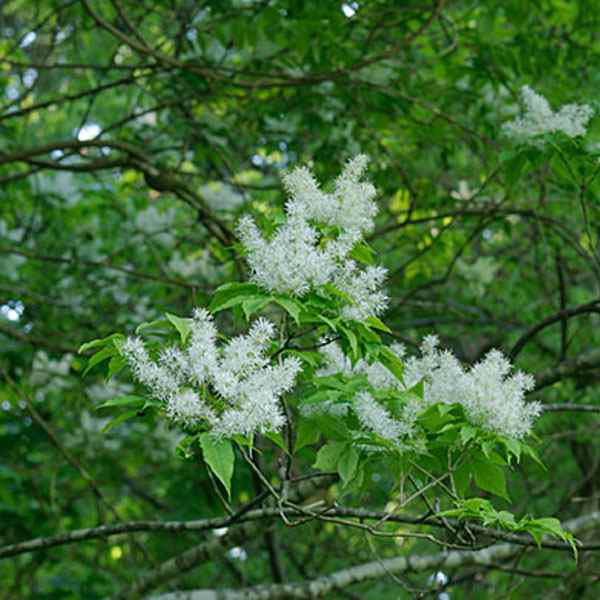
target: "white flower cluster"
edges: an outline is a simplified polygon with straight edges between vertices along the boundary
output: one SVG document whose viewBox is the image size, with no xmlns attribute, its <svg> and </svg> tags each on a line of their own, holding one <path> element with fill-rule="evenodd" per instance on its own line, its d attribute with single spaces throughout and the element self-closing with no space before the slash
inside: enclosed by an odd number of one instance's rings
<svg viewBox="0 0 600 600">
<path fill-rule="evenodd" d="M 554 112 L 545 98 L 537 93 L 528 86 L 523 86 L 521 90 L 521 98 L 526 107 L 526 111 L 524 115 L 504 125 L 504 131 L 510 136 L 520 141 L 525 141 L 548 133 L 561 132 L 571 138 L 585 135 L 587 125 L 594 112 L 591 106 L 587 105 L 569 104 L 563 106 L 558 112 Z"/>
<path fill-rule="evenodd" d="M 213 210 L 220 212 L 234 211 L 242 205 L 245 201 L 244 196 L 239 193 L 231 186 L 225 183 L 219 182 L 211 182 L 203 186 L 199 190 L 209 207 Z"/>
<path fill-rule="evenodd" d="M 339 414 L 352 408 L 364 427 L 391 441 L 398 441 L 405 436 L 409 437 L 414 433 L 416 418 L 427 406 L 438 403 L 458 403 L 462 405 L 469 420 L 484 429 L 509 437 L 520 439 L 530 433 L 534 419 L 541 413 L 541 405 L 537 402 L 526 403 L 524 399 L 525 393 L 533 389 L 535 384 L 533 377 L 520 372 L 511 373 L 511 363 L 497 350 L 490 351 L 482 361 L 469 368 L 464 368 L 452 353 L 438 348 L 438 339 L 434 336 L 427 336 L 421 346 L 421 356 L 406 359 L 402 383 L 381 363 L 369 364 L 362 360 L 353 365 L 336 344 L 327 345 L 321 351 L 325 361 L 325 367 L 318 371 L 318 375 L 330 375 L 341 373 L 349 375 L 366 374 L 369 384 L 376 389 L 409 390 L 422 381 L 424 388 L 423 401 L 411 394 L 399 418 L 395 418 L 366 391 L 360 393 L 349 403 L 323 403 L 318 410 Z M 400 359 L 404 357 L 404 347 L 395 344 L 392 349 Z"/>
<path fill-rule="evenodd" d="M 423 408 L 417 396 L 410 396 L 407 400 L 398 419 L 394 418 L 387 409 L 377 402 L 369 392 L 361 391 L 349 402 L 334 403 L 329 401 L 313 409 L 327 412 L 331 414 L 343 415 L 352 409 L 365 429 L 375 432 L 384 439 L 401 444 L 401 439 L 413 435 L 417 415 Z M 405 390 L 404 386 L 388 369 L 378 362 L 370 364 L 365 361 L 360 360 L 353 366 L 337 344 L 331 343 L 321 349 L 325 364 L 316 374 L 320 376 L 334 375 L 340 373 L 348 376 L 357 375 L 365 375 L 370 385 L 374 388 L 382 390 Z M 403 347 L 395 344 L 392 348 L 399 356 L 404 352 Z"/>
<path fill-rule="evenodd" d="M 173 226 L 176 219 L 176 209 L 170 208 L 161 211 L 155 205 L 151 205 L 144 210 L 138 213 L 135 218 L 135 224 L 136 228 L 157 243 L 164 246 L 170 246 L 175 242 L 175 237 L 172 232 L 174 228 Z"/>
<path fill-rule="evenodd" d="M 73 355 L 69 353 L 65 354 L 58 360 L 50 358 L 46 352 L 42 350 L 35 353 L 31 367 L 31 372 L 29 380 L 30 384 L 35 387 L 34 396 L 36 400 L 41 401 L 47 393 L 57 392 L 61 392 L 71 387 L 74 383 L 69 377 Z"/>
<path fill-rule="evenodd" d="M 478 363 L 465 369 L 450 351 L 438 349 L 438 340 L 436 336 L 426 336 L 421 347 L 421 357 L 413 357 L 406 360 L 403 376 L 406 387 L 410 388 L 422 380 L 424 384 L 424 399 L 427 404 L 442 403 L 461 403 L 470 421 L 483 428 L 505 436 L 519 439 L 530 433 L 534 420 L 541 412 L 541 405 L 537 402 L 524 402 L 524 395 L 535 387 L 535 382 L 532 376 L 519 371 L 511 374 L 512 367 L 508 359 L 499 350 L 492 350 Z"/>
<path fill-rule="evenodd" d="M 170 347 L 162 350 L 156 361 L 152 360 L 142 340 L 138 338 L 128 338 L 122 350 L 137 380 L 147 386 L 155 397 L 165 402 L 167 415 L 174 421 L 189 426 L 205 420 L 214 435 L 228 437 L 238 434 L 247 435 L 257 432 L 277 431 L 285 423 L 280 403 L 280 396 L 291 389 L 301 368 L 300 361 L 293 357 L 282 360 L 276 365 L 271 365 L 267 350 L 274 333 L 274 326 L 263 318 L 255 321 L 248 334 L 235 337 L 222 348 L 217 348 L 216 341 L 218 333 L 210 314 L 205 309 L 196 309 L 192 317 L 190 340 L 185 349 Z"/>
<path fill-rule="evenodd" d="M 330 194 L 323 192 L 309 170 L 305 167 L 297 168 L 282 179 L 289 196 L 285 207 L 286 219 L 269 240 L 265 239 L 251 217 L 245 216 L 239 222 L 238 233 L 247 253 L 253 281 L 268 290 L 302 296 L 311 290 L 330 283 L 350 296 L 355 303 L 343 307 L 343 316 L 350 319 L 363 320 L 372 315 L 380 314 L 387 306 L 387 297 L 379 289 L 386 275 L 385 268 L 370 266 L 363 270 L 349 256 L 353 248 L 362 238 L 364 233 L 373 228 L 377 207 L 373 199 L 376 192 L 372 184 L 360 181 L 368 162 L 367 156 L 359 155 L 348 162 L 335 184 L 334 191 Z M 336 228 L 341 232 L 335 237 L 328 238 L 317 228 L 317 224 Z"/>
<path fill-rule="evenodd" d="M 224 269 L 223 265 L 212 257 L 208 249 L 204 248 L 195 251 L 188 254 L 177 250 L 171 253 L 171 258 L 168 264 L 168 269 L 175 274 L 186 279 L 196 278 L 212 284 L 222 280 L 224 276 Z"/>
</svg>

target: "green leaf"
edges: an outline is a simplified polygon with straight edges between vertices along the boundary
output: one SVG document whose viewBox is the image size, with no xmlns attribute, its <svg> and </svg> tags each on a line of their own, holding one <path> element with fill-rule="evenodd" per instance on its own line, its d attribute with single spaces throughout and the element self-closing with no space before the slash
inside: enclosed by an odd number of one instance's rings
<svg viewBox="0 0 600 600">
<path fill-rule="evenodd" d="M 467 445 L 469 441 L 475 438 L 477 434 L 477 429 L 471 425 L 467 424 L 461 427 L 460 434 L 460 438 L 463 445 Z"/>
<path fill-rule="evenodd" d="M 121 406 L 137 406 L 142 407 L 147 400 L 143 397 L 135 395 L 123 395 L 111 399 L 98 406 L 96 409 L 97 410 L 110 407 Z"/>
<path fill-rule="evenodd" d="M 375 351 L 381 344 L 381 339 L 378 333 L 362 322 L 353 321 L 353 329 L 359 337 L 362 340 L 366 343 L 371 345 Z"/>
<path fill-rule="evenodd" d="M 288 447 L 281 434 L 277 432 L 265 432 L 265 437 L 270 440 L 275 444 L 287 454 L 289 455 Z"/>
<path fill-rule="evenodd" d="M 357 303 L 354 300 L 350 295 L 333 285 L 328 283 L 323 286 L 324 289 L 333 296 L 336 296 L 344 300 L 348 304 L 353 305 Z"/>
<path fill-rule="evenodd" d="M 204 460 L 214 474 L 222 483 L 227 493 L 228 498 L 231 499 L 231 480 L 233 475 L 235 456 L 231 441 L 224 439 L 218 439 L 208 433 L 202 433 L 198 437 L 203 453 Z"/>
<path fill-rule="evenodd" d="M 409 401 L 415 399 L 414 393 L 407 391 L 390 390 L 382 399 L 394 418 L 401 419 L 403 414 L 404 409 Z"/>
<path fill-rule="evenodd" d="M 422 400 L 424 399 L 424 381 L 422 378 L 417 384 L 410 388 L 410 391 L 416 395 L 416 396 Z"/>
<path fill-rule="evenodd" d="M 104 426 L 101 431 L 102 433 L 106 433 L 114 427 L 138 415 L 139 410 L 130 410 L 122 413 Z"/>
<path fill-rule="evenodd" d="M 489 492 L 509 500 L 509 497 L 506 488 L 506 484 L 505 473 L 503 468 L 487 460 L 476 459 L 472 459 L 471 464 L 476 485 L 481 489 Z"/>
<path fill-rule="evenodd" d="M 465 461 L 454 470 L 452 474 L 456 490 L 456 491 L 460 497 L 464 497 L 467 493 L 469 486 L 471 478 L 471 467 L 468 461 Z"/>
<path fill-rule="evenodd" d="M 258 296 L 256 297 L 250 297 L 243 301 L 241 306 L 245 317 L 247 322 L 253 314 L 259 311 L 263 308 L 271 301 L 263 296 Z"/>
<path fill-rule="evenodd" d="M 453 421 L 453 417 L 446 412 L 442 411 L 445 405 L 438 403 L 430 406 L 418 416 L 418 420 L 424 428 L 431 432 L 439 432 L 444 426 Z"/>
<path fill-rule="evenodd" d="M 378 318 L 374 316 L 370 316 L 364 321 L 369 327 L 383 331 L 387 333 L 392 333 L 391 329 L 384 323 Z"/>
<path fill-rule="evenodd" d="M 327 325 L 332 331 L 337 332 L 338 328 L 337 324 L 335 321 L 328 318 L 323 315 L 318 315 L 318 320 L 321 321 Z"/>
<path fill-rule="evenodd" d="M 359 492 L 363 486 L 365 479 L 365 472 L 364 463 L 359 463 L 358 467 L 354 475 L 350 481 L 344 485 L 345 492 Z"/>
<path fill-rule="evenodd" d="M 354 478 L 357 472 L 360 457 L 358 452 L 352 445 L 347 445 L 346 449 L 342 453 L 337 463 L 337 469 L 344 487 L 348 485 Z"/>
<path fill-rule="evenodd" d="M 109 380 L 120 371 L 127 365 L 127 359 L 120 355 L 115 355 L 110 359 L 108 367 L 107 378 Z"/>
<path fill-rule="evenodd" d="M 341 379 L 339 375 L 328 375 L 324 376 L 315 376 L 311 382 L 319 388 L 329 388 L 338 390 L 344 392 L 348 391 L 348 383 L 342 379 Z"/>
<path fill-rule="evenodd" d="M 183 459 L 189 459 L 193 457 L 193 447 L 197 440 L 197 435 L 186 435 L 177 445 L 175 452 L 177 456 Z"/>
<path fill-rule="evenodd" d="M 358 340 L 356 336 L 353 331 L 346 327 L 340 326 L 339 330 L 343 337 L 345 337 L 349 343 L 354 357 L 358 358 L 359 354 L 358 353 Z"/>
<path fill-rule="evenodd" d="M 374 251 L 367 243 L 363 241 L 355 245 L 350 254 L 350 257 L 357 261 L 367 265 L 375 265 Z"/>
<path fill-rule="evenodd" d="M 564 531 L 559 520 L 553 517 L 548 517 L 544 518 L 540 518 L 534 519 L 529 520 L 528 525 L 534 525 L 539 527 L 559 537 L 563 537 Z"/>
<path fill-rule="evenodd" d="M 322 356 L 319 352 L 315 351 L 301 350 L 288 350 L 290 349 L 282 351 L 282 356 L 294 356 L 298 358 L 308 366 L 315 368 L 319 367 L 322 363 Z"/>
<path fill-rule="evenodd" d="M 501 440 L 507 450 L 508 454 L 509 464 L 513 456 L 516 458 L 517 464 L 520 460 L 522 448 L 522 445 L 520 441 L 513 438 L 502 438 Z"/>
<path fill-rule="evenodd" d="M 333 472 L 337 470 L 338 461 L 343 453 L 348 447 L 347 442 L 329 442 L 319 450 L 316 461 L 313 466 L 313 467 L 322 471 Z"/>
<path fill-rule="evenodd" d="M 571 533 L 563 529 L 558 519 L 551 517 L 528 520 L 524 527 L 534 538 L 539 547 L 541 543 L 543 534 L 548 534 L 559 538 L 568 543 L 572 549 L 576 561 L 578 558 L 578 552 L 576 539 Z"/>
<path fill-rule="evenodd" d="M 330 389 L 321 389 L 316 392 L 310 395 L 302 400 L 302 404 L 305 405 L 318 404 L 330 400 L 335 401 L 343 395 L 344 392 Z"/>
<path fill-rule="evenodd" d="M 104 348 L 100 351 L 93 355 L 88 361 L 87 365 L 82 374 L 84 376 L 95 366 L 104 361 L 116 355 L 118 351 L 114 346 L 109 346 Z"/>
<path fill-rule="evenodd" d="M 314 444 L 319 440 L 320 432 L 314 420 L 308 419 L 302 419 L 299 423 L 296 432 L 296 437 L 294 451 L 295 452 L 306 446 Z"/>
<path fill-rule="evenodd" d="M 464 501 L 463 505 L 466 510 L 474 514 L 485 513 L 493 513 L 495 510 L 493 506 L 490 501 L 482 498 L 472 498 Z"/>
<path fill-rule="evenodd" d="M 504 165 L 508 187 L 512 188 L 519 178 L 528 160 L 527 156 L 523 153 L 519 153 L 505 162 Z"/>
<path fill-rule="evenodd" d="M 492 453 L 496 445 L 496 442 L 487 440 L 488 441 L 484 441 L 481 445 L 481 448 L 484 454 L 488 459 L 491 458 Z"/>
<path fill-rule="evenodd" d="M 404 368 L 403 363 L 391 349 L 385 346 L 382 346 L 379 351 L 379 357 L 380 361 L 386 368 L 392 372 L 399 381 L 403 382 L 402 376 Z"/>
<path fill-rule="evenodd" d="M 218 312 L 225 309 L 242 304 L 245 299 L 252 296 L 256 297 L 261 295 L 264 295 L 256 284 L 250 283 L 240 283 L 234 282 L 220 286 L 215 292 L 209 307 L 210 312 Z"/>
<path fill-rule="evenodd" d="M 176 329 L 180 335 L 181 340 L 182 344 L 185 344 L 191 333 L 191 327 L 192 319 L 179 317 L 170 313 L 166 313 L 166 316 L 169 321 Z"/>
<path fill-rule="evenodd" d="M 164 318 L 160 318 L 152 321 L 142 323 L 136 328 L 135 333 L 140 334 L 146 330 L 161 329 L 169 330 L 171 326 L 169 320 Z"/>
<path fill-rule="evenodd" d="M 92 340 L 92 341 L 82 344 L 78 350 L 78 353 L 81 354 L 91 349 L 111 344 L 114 340 L 119 338 L 124 339 L 123 334 L 116 333 L 104 338 Z"/>
<path fill-rule="evenodd" d="M 521 442 L 521 447 L 523 454 L 529 457 L 545 471 L 547 470 L 547 468 L 538 455 L 534 448 L 527 444 Z"/>
<path fill-rule="evenodd" d="M 293 319 L 298 326 L 300 323 L 300 315 L 303 309 L 302 304 L 295 300 L 286 297 L 278 296 L 273 296 L 272 300 L 283 308 Z"/>
</svg>

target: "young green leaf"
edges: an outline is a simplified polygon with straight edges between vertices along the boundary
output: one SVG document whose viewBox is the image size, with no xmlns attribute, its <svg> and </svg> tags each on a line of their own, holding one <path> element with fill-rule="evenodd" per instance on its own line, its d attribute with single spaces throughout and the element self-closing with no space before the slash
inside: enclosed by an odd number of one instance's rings
<svg viewBox="0 0 600 600">
<path fill-rule="evenodd" d="M 141 408 L 146 402 L 146 398 L 140 396 L 134 395 L 123 395 L 111 399 L 98 406 L 96 409 L 97 410 L 110 407 L 133 406 L 137 406 Z"/>
<path fill-rule="evenodd" d="M 101 433 L 107 433 L 111 429 L 116 426 L 138 415 L 138 410 L 129 410 L 119 415 L 113 419 L 102 428 Z"/>
<path fill-rule="evenodd" d="M 84 376 L 95 366 L 104 361 L 109 359 L 117 354 L 118 350 L 112 345 L 104 348 L 100 351 L 93 355 L 89 360 L 85 369 L 84 370 L 82 375 Z"/>
<path fill-rule="evenodd" d="M 313 420 L 309 419 L 301 419 L 297 427 L 294 451 L 295 452 L 306 446 L 316 443 L 319 439 L 320 435 L 320 431 Z"/>
<path fill-rule="evenodd" d="M 506 482 L 504 469 L 488 460 L 474 459 L 471 462 L 474 477 L 476 485 L 481 489 L 489 492 L 509 500 L 509 498 L 506 487 Z"/>
<path fill-rule="evenodd" d="M 339 457 L 337 464 L 337 469 L 344 487 L 348 485 L 354 478 L 356 476 L 360 457 L 358 451 L 353 447 L 348 444 L 346 448 Z"/>
<path fill-rule="evenodd" d="M 386 368 L 392 372 L 399 381 L 403 381 L 402 377 L 404 368 L 402 361 L 398 357 L 391 349 L 385 346 L 382 346 L 379 351 L 379 360 Z"/>
<path fill-rule="evenodd" d="M 383 331 L 387 333 L 392 333 L 391 329 L 384 323 L 378 318 L 374 316 L 370 316 L 364 321 L 369 327 Z"/>
<path fill-rule="evenodd" d="M 251 316 L 262 309 L 271 301 L 263 296 L 251 296 L 243 301 L 241 306 L 245 317 L 247 321 L 250 320 Z"/>
<path fill-rule="evenodd" d="M 210 312 L 217 312 L 241 304 L 250 297 L 256 297 L 261 295 L 262 293 L 258 286 L 252 283 L 239 283 L 235 282 L 222 285 L 215 292 L 209 307 Z"/>
<path fill-rule="evenodd" d="M 355 245 L 350 254 L 350 257 L 357 261 L 367 265 L 375 265 L 375 255 L 374 251 L 367 243 L 363 241 Z"/>
<path fill-rule="evenodd" d="M 115 339 L 124 339 L 123 335 L 119 333 L 116 333 L 111 335 L 104 338 L 92 340 L 92 341 L 82 344 L 78 350 L 78 353 L 81 354 L 91 349 L 99 347 L 105 346 L 112 343 Z"/>
<path fill-rule="evenodd" d="M 233 475 L 235 456 L 231 441 L 224 439 L 217 439 L 209 433 L 203 433 L 198 436 L 200 445 L 202 449 L 204 460 L 214 474 L 223 485 L 227 493 L 229 500 L 231 497 L 231 480 Z"/>
<path fill-rule="evenodd" d="M 164 318 L 160 318 L 152 321 L 142 323 L 136 328 L 135 333 L 140 334 L 145 331 L 150 330 L 170 330 L 171 326 L 169 320 Z"/>
<path fill-rule="evenodd" d="M 166 316 L 169 321 L 175 328 L 178 332 L 180 336 L 182 344 L 185 344 L 187 340 L 191 333 L 191 318 L 183 318 L 166 312 Z"/>
<path fill-rule="evenodd" d="M 313 466 L 314 468 L 328 472 L 336 471 L 338 462 L 343 452 L 348 448 L 348 444 L 345 442 L 329 442 L 320 449 L 317 455 L 317 459 Z"/>
<path fill-rule="evenodd" d="M 302 304 L 297 301 L 290 298 L 285 297 L 281 296 L 274 296 L 273 298 L 274 302 L 281 306 L 293 319 L 298 326 L 300 323 L 300 315 L 303 309 Z"/>
</svg>

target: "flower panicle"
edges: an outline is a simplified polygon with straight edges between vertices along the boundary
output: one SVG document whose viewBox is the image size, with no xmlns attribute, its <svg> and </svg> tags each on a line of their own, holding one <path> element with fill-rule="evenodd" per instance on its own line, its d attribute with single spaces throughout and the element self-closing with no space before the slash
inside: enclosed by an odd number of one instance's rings
<svg viewBox="0 0 600 600">
<path fill-rule="evenodd" d="M 267 290 L 301 297 L 314 289 L 330 284 L 345 292 L 354 302 L 344 308 L 343 317 L 360 321 L 383 312 L 387 306 L 388 298 L 380 289 L 387 271 L 380 267 L 369 267 L 363 270 L 349 257 L 353 249 L 373 227 L 378 208 L 374 200 L 376 190 L 372 184 L 360 181 L 368 164 L 367 156 L 359 155 L 349 161 L 335 181 L 333 193 L 324 192 L 308 167 L 299 167 L 283 176 L 283 184 L 289 198 L 285 206 L 286 219 L 269 240 L 265 239 L 251 217 L 245 216 L 238 223 L 237 232 L 246 251 L 253 281 Z M 340 233 L 331 239 L 323 240 L 318 226 L 333 226 Z"/>
<path fill-rule="evenodd" d="M 147 387 L 153 396 L 165 402 L 166 415 L 173 421 L 189 428 L 204 423 L 215 436 L 229 437 L 280 430 L 285 420 L 281 407 L 281 395 L 292 390 L 302 367 L 297 357 L 288 357 L 272 365 L 267 352 L 275 333 L 274 325 L 265 319 L 255 320 L 247 334 L 235 337 L 222 347 L 217 346 L 217 331 L 211 315 L 204 309 L 198 308 L 192 315 L 190 340 L 185 348 L 169 347 L 160 351 L 156 360 L 151 358 L 142 340 L 136 337 L 129 337 L 123 345 L 123 354 L 131 368 L 135 379 Z"/>
</svg>

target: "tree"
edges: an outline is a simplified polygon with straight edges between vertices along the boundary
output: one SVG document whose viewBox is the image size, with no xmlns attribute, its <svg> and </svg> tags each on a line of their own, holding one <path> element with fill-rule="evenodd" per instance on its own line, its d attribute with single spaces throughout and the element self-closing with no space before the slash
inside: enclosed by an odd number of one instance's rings
<svg viewBox="0 0 600 600">
<path fill-rule="evenodd" d="M 0 367 L 1 519 L 0 575 L 9 598 L 345 598 L 555 596 L 593 598 L 597 593 L 597 415 L 599 276 L 595 76 L 597 3 L 454 3 L 194 2 L 21 0 L 2 6 L 3 137 L 0 166 L 5 201 L 0 208 Z"/>
</svg>

